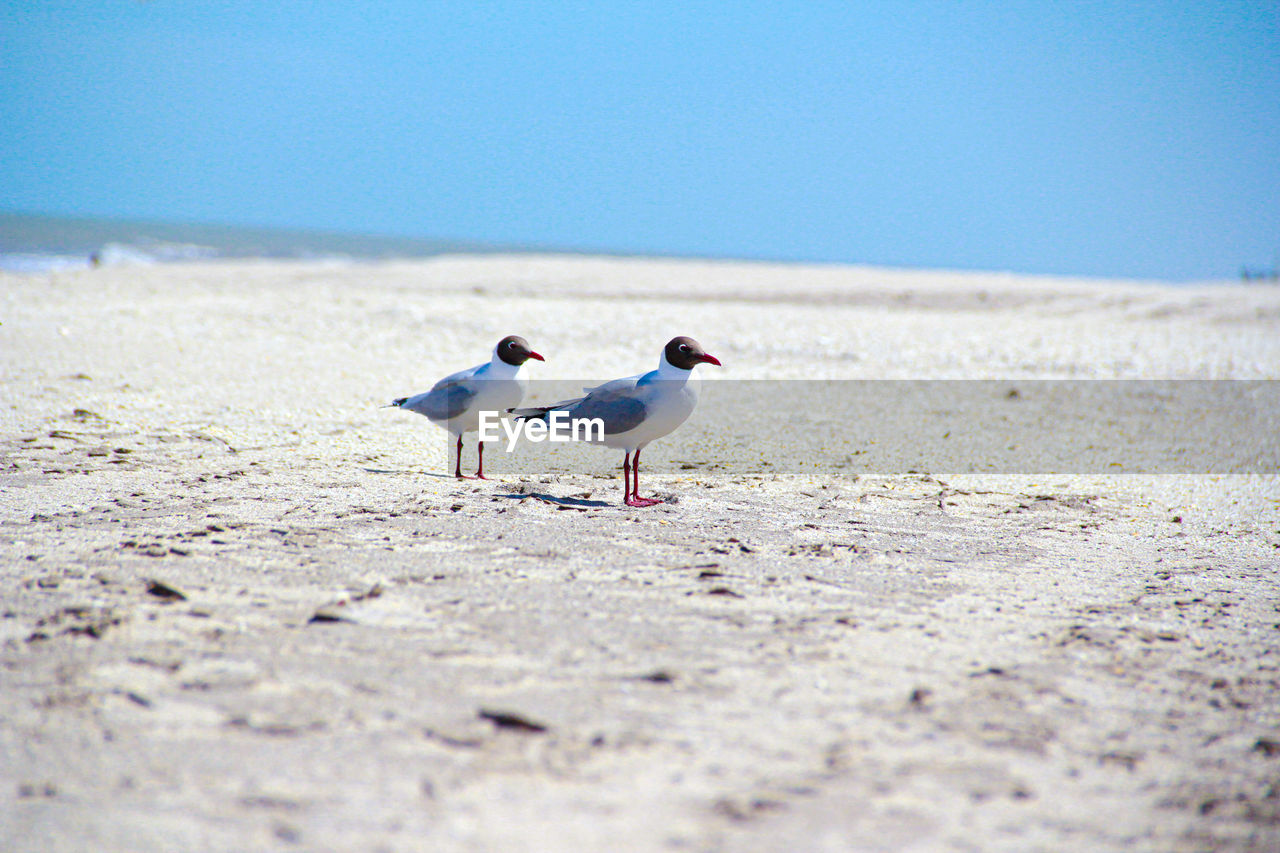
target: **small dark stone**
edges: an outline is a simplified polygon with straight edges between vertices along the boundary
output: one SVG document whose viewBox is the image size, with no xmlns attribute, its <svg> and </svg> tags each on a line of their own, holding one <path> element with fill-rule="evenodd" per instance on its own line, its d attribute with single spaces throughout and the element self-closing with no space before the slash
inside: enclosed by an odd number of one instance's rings
<svg viewBox="0 0 1280 853">
<path fill-rule="evenodd" d="M 500 728 L 506 728 L 529 733 L 542 733 L 547 731 L 548 726 L 530 720 L 518 714 L 507 712 L 482 709 L 479 712 L 479 717 L 490 721 Z"/>
<path fill-rule="evenodd" d="M 1259 738 L 1255 743 L 1253 747 L 1253 751 L 1258 752 L 1268 758 L 1280 755 L 1280 741 L 1267 738 Z"/>
<path fill-rule="evenodd" d="M 672 674 L 664 670 L 655 670 L 655 671 L 639 676 L 639 679 L 655 683 L 665 684 L 672 683 L 675 679 Z"/>
<path fill-rule="evenodd" d="M 323 624 L 330 623 L 350 622 L 350 620 L 342 616 L 327 610 L 317 610 L 308 621 L 308 624 L 314 624 L 319 623 Z"/>
<path fill-rule="evenodd" d="M 158 580 L 152 579 L 148 581 L 147 592 L 152 595 L 167 600 L 187 600 L 187 596 L 181 591 Z"/>
<path fill-rule="evenodd" d="M 152 702 L 145 697 L 135 692 L 129 691 L 124 694 L 127 699 L 141 707 L 148 708 L 152 706 Z"/>
</svg>

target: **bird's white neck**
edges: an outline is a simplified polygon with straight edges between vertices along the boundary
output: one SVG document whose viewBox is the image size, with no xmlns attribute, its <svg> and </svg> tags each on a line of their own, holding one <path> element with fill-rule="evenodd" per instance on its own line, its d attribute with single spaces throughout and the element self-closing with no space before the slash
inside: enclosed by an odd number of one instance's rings
<svg viewBox="0 0 1280 853">
<path fill-rule="evenodd" d="M 499 355 L 497 347 L 495 347 L 488 368 L 487 372 L 491 378 L 515 378 L 519 373 L 523 365 L 513 365 L 503 360 Z"/>
<path fill-rule="evenodd" d="M 660 358 L 658 369 L 659 379 L 666 381 L 687 382 L 693 373 L 692 369 L 684 369 L 671 364 L 668 360 L 664 351 Z"/>
</svg>

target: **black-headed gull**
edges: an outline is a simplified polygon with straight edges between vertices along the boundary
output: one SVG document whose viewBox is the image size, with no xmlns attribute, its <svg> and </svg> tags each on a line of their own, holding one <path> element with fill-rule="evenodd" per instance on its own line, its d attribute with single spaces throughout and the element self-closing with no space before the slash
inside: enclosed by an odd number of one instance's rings
<svg viewBox="0 0 1280 853">
<path fill-rule="evenodd" d="M 529 359 L 546 360 L 531 348 L 523 337 L 512 335 L 504 338 L 495 346 L 490 361 L 450 375 L 440 380 L 427 392 L 394 400 L 390 405 L 423 415 L 456 437 L 457 460 L 453 476 L 464 479 L 461 469 L 463 434 L 477 429 L 482 412 L 502 412 L 520 403 L 526 391 L 526 381 L 521 375 L 522 366 Z M 477 479 L 486 479 L 483 474 L 483 441 L 478 441 Z"/>
<path fill-rule="evenodd" d="M 639 455 L 648 443 L 673 431 L 690 416 L 698 400 L 699 381 L 693 374 L 693 368 L 703 363 L 721 366 L 721 362 L 709 354 L 692 338 L 680 336 L 671 340 L 663 349 L 657 369 L 644 374 L 614 380 L 588 390 L 587 396 L 549 406 L 509 410 L 519 419 L 549 420 L 549 413 L 563 411 L 570 422 L 599 419 L 603 425 L 603 438 L 591 441 L 614 449 L 624 449 L 624 504 L 640 508 L 663 502 L 655 498 L 640 498 L 638 494 Z"/>
</svg>

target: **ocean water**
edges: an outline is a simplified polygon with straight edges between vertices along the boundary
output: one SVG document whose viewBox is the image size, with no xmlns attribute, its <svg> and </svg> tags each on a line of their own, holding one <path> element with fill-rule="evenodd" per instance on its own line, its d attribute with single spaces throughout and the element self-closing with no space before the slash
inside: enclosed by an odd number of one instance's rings
<svg viewBox="0 0 1280 853">
<path fill-rule="evenodd" d="M 101 265 L 150 264 L 226 258 L 335 259 L 362 261 L 395 258 L 417 258 L 449 253 L 487 253 L 520 251 L 518 247 L 467 242 L 372 236 L 320 231 L 141 222 L 121 220 L 54 217 L 0 212 L 0 271 L 36 273 Z"/>
</svg>

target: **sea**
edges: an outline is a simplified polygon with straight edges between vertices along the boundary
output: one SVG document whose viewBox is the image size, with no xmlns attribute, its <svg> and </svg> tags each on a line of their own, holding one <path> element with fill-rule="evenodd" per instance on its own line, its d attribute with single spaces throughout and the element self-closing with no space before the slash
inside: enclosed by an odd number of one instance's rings
<svg viewBox="0 0 1280 853">
<path fill-rule="evenodd" d="M 537 246 L 375 235 L 321 230 L 153 222 L 103 218 L 77 218 L 0 211 L 0 272 L 35 273 L 110 265 L 136 265 L 224 259 L 300 259 L 346 261 L 353 262 L 424 258 L 445 254 L 482 254 L 541 253 L 633 256 L 628 252 L 555 246 Z M 1245 283 L 1280 284 L 1280 252 L 1269 268 L 1242 268 L 1239 279 Z M 661 253 L 662 258 L 690 257 L 676 253 Z M 1185 282 L 1205 284 L 1223 281 Z"/>
<path fill-rule="evenodd" d="M 99 266 L 249 258 L 372 261 L 399 258 L 421 258 L 454 253 L 505 253 L 528 250 L 524 247 L 495 245 L 486 243 L 365 235 L 329 231 L 165 223 L 93 218 L 70 218 L 0 211 L 0 272 L 35 273 Z"/>
</svg>

